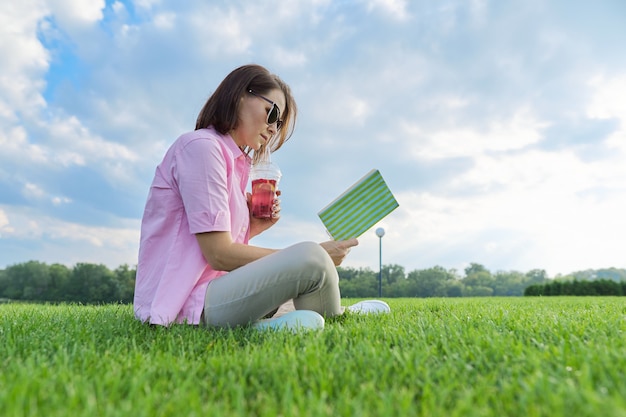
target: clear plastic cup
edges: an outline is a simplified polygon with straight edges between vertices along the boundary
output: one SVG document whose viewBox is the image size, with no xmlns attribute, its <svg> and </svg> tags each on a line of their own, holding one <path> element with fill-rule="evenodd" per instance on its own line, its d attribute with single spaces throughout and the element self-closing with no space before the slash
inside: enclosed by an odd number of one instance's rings
<svg viewBox="0 0 626 417">
<path fill-rule="evenodd" d="M 272 214 L 272 209 L 276 195 L 278 184 L 282 174 L 278 166 L 270 162 L 263 162 L 253 165 L 250 174 L 252 184 L 252 215 L 256 218 L 271 218 Z"/>
</svg>

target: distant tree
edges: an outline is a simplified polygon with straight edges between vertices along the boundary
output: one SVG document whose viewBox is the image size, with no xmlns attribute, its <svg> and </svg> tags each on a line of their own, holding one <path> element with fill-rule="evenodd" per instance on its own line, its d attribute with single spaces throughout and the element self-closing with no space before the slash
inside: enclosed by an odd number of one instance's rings
<svg viewBox="0 0 626 417">
<path fill-rule="evenodd" d="M 79 301 L 88 303 L 101 302 L 111 302 L 116 301 L 116 286 L 114 280 L 114 274 L 104 265 L 99 265 L 84 263 L 78 263 L 73 270 L 68 285 L 68 295 L 70 301 Z"/>
<path fill-rule="evenodd" d="M 569 274 L 573 280 L 585 281 L 600 280 L 610 280 L 618 282 L 626 281 L 626 269 L 619 269 L 612 267 L 610 268 L 594 269 L 590 269 L 586 270 L 573 272 Z"/>
<path fill-rule="evenodd" d="M 436 266 L 428 269 L 413 271 L 409 273 L 407 278 L 409 282 L 408 288 L 411 292 L 410 296 L 419 297 L 444 297 L 448 295 L 447 291 L 449 287 L 448 283 L 455 280 L 455 276 L 444 268 L 439 266 Z"/>
<path fill-rule="evenodd" d="M 47 294 L 50 283 L 50 277 L 48 267 L 45 263 L 34 261 L 30 261 L 25 263 L 16 264 L 8 267 L 5 271 L 7 282 L 7 286 L 4 292 L 7 298 L 19 300 L 30 300 L 41 301 L 49 299 Z"/>
<path fill-rule="evenodd" d="M 548 276 L 545 270 L 539 269 L 533 269 L 525 274 L 527 279 L 527 283 L 530 285 L 537 284 L 541 284 L 545 283 L 548 279 Z"/>
<path fill-rule="evenodd" d="M 465 275 L 467 278 L 471 275 L 483 272 L 489 273 L 489 272 L 483 265 L 476 263 L 470 263 L 470 265 L 464 269 Z"/>
<path fill-rule="evenodd" d="M 390 285 L 395 283 L 401 280 L 406 279 L 405 269 L 401 266 L 396 264 L 392 264 L 390 265 L 383 265 L 382 272 L 383 279 Z"/>
<path fill-rule="evenodd" d="M 64 265 L 60 264 L 53 264 L 49 266 L 50 281 L 49 296 L 49 300 L 56 301 L 63 301 L 68 300 L 66 293 L 72 272 L 71 269 Z"/>
<path fill-rule="evenodd" d="M 552 296 L 621 296 L 625 295 L 623 284 L 626 282 L 618 282 L 611 280 L 596 279 L 580 281 L 556 280 L 542 284 L 538 284 L 532 285 L 526 288 L 524 295 L 529 296 L 543 295 Z"/>
<path fill-rule="evenodd" d="M 463 295 L 470 297 L 486 297 L 493 296 L 494 291 L 493 288 L 484 286 L 476 285 L 478 286 L 466 286 L 465 289 L 465 294 Z"/>
<path fill-rule="evenodd" d="M 494 276 L 493 296 L 519 296 L 523 295 L 525 287 L 527 286 L 526 282 L 526 278 L 523 273 L 514 271 L 507 272 L 503 271 L 498 271 Z"/>
<path fill-rule="evenodd" d="M 461 280 L 464 286 L 464 296 L 491 296 L 494 294 L 495 280 L 491 273 L 481 265 L 477 264 L 471 264 L 471 266 L 465 269 L 466 277 Z"/>
<path fill-rule="evenodd" d="M 445 287 L 445 292 L 447 297 L 461 297 L 463 296 L 464 286 L 460 281 L 456 279 L 451 281 L 447 281 Z"/>
<path fill-rule="evenodd" d="M 368 268 L 356 270 L 352 268 L 342 268 L 339 270 L 339 283 L 341 294 L 342 296 L 347 298 L 368 297 L 373 297 L 378 295 L 378 274 Z"/>
<path fill-rule="evenodd" d="M 5 270 L 0 270 L 0 298 L 8 298 L 6 295 L 6 291 L 9 286 L 9 282 L 10 283 Z"/>
<path fill-rule="evenodd" d="M 129 266 L 125 264 L 117 268 L 114 272 L 114 279 L 116 287 L 116 301 L 126 303 L 130 303 L 133 301 L 135 281 L 136 279 L 136 269 L 130 269 Z"/>
<path fill-rule="evenodd" d="M 360 272 L 360 270 L 355 268 L 349 267 L 337 267 L 337 269 L 340 281 L 351 281 L 359 276 Z"/>
<path fill-rule="evenodd" d="M 524 289 L 524 296 L 539 296 L 544 295 L 543 293 L 544 287 L 543 285 L 530 285 Z"/>
</svg>

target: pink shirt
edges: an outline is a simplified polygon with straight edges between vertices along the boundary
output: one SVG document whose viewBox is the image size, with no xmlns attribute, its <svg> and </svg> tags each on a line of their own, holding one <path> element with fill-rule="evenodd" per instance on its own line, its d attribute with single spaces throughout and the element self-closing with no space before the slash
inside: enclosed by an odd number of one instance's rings
<svg viewBox="0 0 626 417">
<path fill-rule="evenodd" d="M 245 193 L 250 169 L 250 158 L 241 151 L 229 135 L 221 135 L 211 127 L 183 134 L 173 143 L 156 170 L 143 215 L 134 299 L 134 310 L 137 318 L 155 324 L 167 325 L 174 322 L 198 324 L 203 310 L 205 293 L 208 283 L 227 272 L 213 270 L 206 262 L 195 236 L 196 232 L 229 231 L 234 242 L 247 244 L 249 237 L 249 212 Z"/>
</svg>

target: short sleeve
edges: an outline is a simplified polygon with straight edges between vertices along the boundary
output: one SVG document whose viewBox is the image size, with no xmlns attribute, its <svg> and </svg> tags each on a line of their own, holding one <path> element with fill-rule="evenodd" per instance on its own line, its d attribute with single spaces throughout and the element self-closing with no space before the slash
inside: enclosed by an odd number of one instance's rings
<svg viewBox="0 0 626 417">
<path fill-rule="evenodd" d="M 198 138 L 191 141 L 179 150 L 176 156 L 174 171 L 174 178 L 177 183 L 189 224 L 189 232 L 193 234 L 214 231 L 230 231 L 231 224 L 228 192 L 229 188 L 229 171 L 232 171 L 232 165 L 224 153 L 225 151 L 214 138 Z"/>
</svg>

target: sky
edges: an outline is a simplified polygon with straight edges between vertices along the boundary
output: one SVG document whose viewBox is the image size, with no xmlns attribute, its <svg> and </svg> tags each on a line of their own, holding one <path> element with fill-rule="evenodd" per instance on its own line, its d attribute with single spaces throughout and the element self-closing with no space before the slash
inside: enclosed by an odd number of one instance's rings
<svg viewBox="0 0 626 417">
<path fill-rule="evenodd" d="M 380 243 L 383 263 L 402 265 L 407 272 L 438 266 L 461 271 L 473 262 L 493 271 L 545 270 L 551 276 L 592 268 L 626 267 L 626 29 L 626 3 L 621 0 L 525 0 L 515 1 L 461 0 L 419 1 L 387 0 L 217 1 L 195 0 L 10 0 L 0 2 L 0 269 L 30 260 L 71 265 L 84 262 L 109 266 L 136 265 L 141 217 L 154 170 L 171 143 L 181 134 L 192 130 L 202 105 L 225 76 L 241 64 L 261 64 L 290 84 L 299 109 L 295 134 L 272 158 L 283 170 L 280 222 L 250 243 L 279 249 L 304 240 L 328 240 L 317 212 L 371 169 L 378 168 L 400 204 L 398 208 L 361 237 L 342 266 L 378 270 Z M 386 230 L 381 241 L 373 231 L 380 226 Z"/>
</svg>

